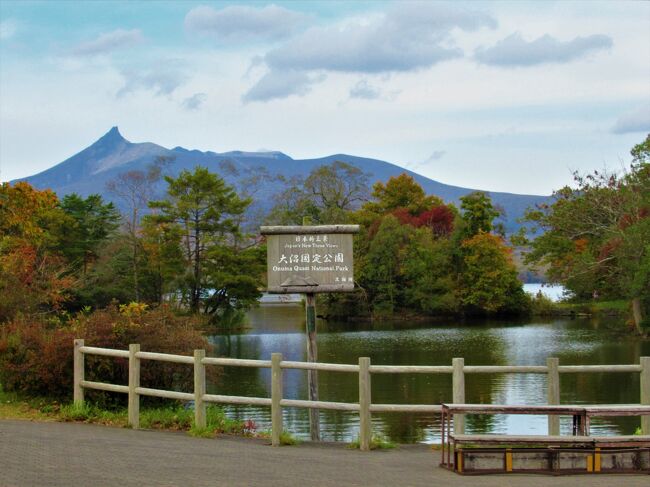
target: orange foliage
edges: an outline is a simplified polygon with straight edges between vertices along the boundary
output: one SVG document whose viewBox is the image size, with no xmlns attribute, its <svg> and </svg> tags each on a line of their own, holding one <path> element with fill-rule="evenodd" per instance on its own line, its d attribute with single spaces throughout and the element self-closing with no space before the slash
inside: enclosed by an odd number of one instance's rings
<svg viewBox="0 0 650 487">
<path fill-rule="evenodd" d="M 0 184 L 0 296 L 0 322 L 10 319 L 18 313 L 27 314 L 38 311 L 55 309 L 65 300 L 67 293 L 73 284 L 73 279 L 66 275 L 65 259 L 55 250 L 60 227 L 65 225 L 66 217 L 63 211 L 59 208 L 56 195 L 50 190 L 40 191 L 35 189 L 27 183 L 20 182 L 13 185 L 6 183 Z"/>
<path fill-rule="evenodd" d="M 584 238 L 580 238 L 580 239 L 575 240 L 574 245 L 575 245 L 575 249 L 577 253 L 581 253 L 585 251 L 587 249 L 588 241 L 588 240 Z"/>
<path fill-rule="evenodd" d="M 40 191 L 25 182 L 17 182 L 13 186 L 8 183 L 0 184 L 0 236 L 28 239 L 32 241 L 40 240 L 47 228 L 50 220 L 58 210 L 58 200 L 56 194 L 49 190 Z"/>
</svg>

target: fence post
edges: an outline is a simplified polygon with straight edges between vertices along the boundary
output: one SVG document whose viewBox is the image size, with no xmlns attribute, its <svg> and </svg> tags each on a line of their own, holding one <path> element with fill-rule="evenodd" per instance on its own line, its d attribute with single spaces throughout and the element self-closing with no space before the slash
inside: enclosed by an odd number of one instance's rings
<svg viewBox="0 0 650 487">
<path fill-rule="evenodd" d="M 201 362 L 205 357 L 205 350 L 194 350 L 194 398 L 195 420 L 195 428 L 206 428 L 206 409 L 203 397 L 206 392 L 206 388 L 205 365 Z"/>
<path fill-rule="evenodd" d="M 271 364 L 272 362 L 272 382 L 271 395 L 272 403 L 271 407 L 272 417 L 272 446 L 280 446 L 281 442 L 281 434 L 283 430 L 283 422 L 281 402 L 283 394 L 283 373 L 281 367 L 282 357 L 282 353 L 272 353 Z"/>
<path fill-rule="evenodd" d="M 130 426 L 134 429 L 139 428 L 139 419 L 140 401 L 139 394 L 135 391 L 140 385 L 140 360 L 136 355 L 140 350 L 140 344 L 129 344 L 129 379 L 128 384 L 129 388 L 128 399 L 128 421 Z"/>
<path fill-rule="evenodd" d="M 84 390 L 81 384 L 81 382 L 85 380 L 84 354 L 79 349 L 84 346 L 84 339 L 74 339 L 73 364 L 74 375 L 73 382 L 73 402 L 77 405 L 82 405 L 84 401 Z"/>
<path fill-rule="evenodd" d="M 371 397 L 371 379 L 369 370 L 370 364 L 370 358 L 366 357 L 359 357 L 359 396 L 360 418 L 359 441 L 361 451 L 369 451 L 372 435 L 371 415 L 370 411 Z"/>
<path fill-rule="evenodd" d="M 650 357 L 640 357 L 641 372 L 640 377 L 640 404 L 645 405 L 650 405 Z M 646 435 L 650 435 L 650 416 L 646 415 L 641 416 L 641 424 L 642 434 Z"/>
<path fill-rule="evenodd" d="M 547 375 L 547 401 L 549 405 L 560 405 L 560 390 L 559 363 L 559 359 L 554 357 L 549 357 L 547 360 L 547 366 L 548 370 Z M 558 415 L 548 415 L 548 434 L 552 436 L 560 436 L 560 420 Z"/>
<path fill-rule="evenodd" d="M 458 404 L 465 404 L 465 392 L 464 363 L 464 358 L 452 358 L 452 389 L 453 403 Z M 455 414 L 453 419 L 454 427 L 454 433 L 459 434 L 463 434 L 465 429 L 464 426 L 464 415 Z"/>
</svg>

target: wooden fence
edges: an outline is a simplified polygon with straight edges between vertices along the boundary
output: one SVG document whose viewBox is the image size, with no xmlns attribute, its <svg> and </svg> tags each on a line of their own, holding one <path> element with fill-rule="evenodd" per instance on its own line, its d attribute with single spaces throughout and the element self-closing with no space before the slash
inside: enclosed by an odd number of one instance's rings
<svg viewBox="0 0 650 487">
<path fill-rule="evenodd" d="M 548 358 L 545 366 L 465 366 L 463 358 L 453 358 L 451 366 L 405 366 L 371 365 L 369 357 L 360 357 L 357 365 L 284 361 L 281 353 L 273 353 L 270 360 L 255 360 L 206 357 L 204 350 L 194 350 L 194 357 L 140 351 L 140 344 L 131 344 L 128 351 L 84 346 L 84 340 L 74 340 L 74 403 L 81 404 L 84 400 L 84 389 L 94 389 L 128 394 L 128 421 L 132 428 L 139 428 L 139 414 L 140 396 L 150 396 L 195 402 L 195 426 L 206 427 L 206 403 L 270 406 L 272 419 L 272 445 L 280 446 L 280 435 L 283 430 L 282 408 L 289 407 L 336 410 L 358 412 L 360 417 L 359 441 L 361 450 L 369 450 L 372 436 L 371 414 L 379 412 L 408 412 L 412 413 L 441 412 L 441 405 L 375 404 L 371 403 L 371 374 L 452 374 L 452 402 L 458 404 L 465 403 L 465 374 L 490 373 L 530 373 L 547 375 L 548 404 L 560 404 L 560 373 L 594 373 L 611 372 L 640 373 L 640 405 L 650 405 L 650 357 L 641 357 L 639 365 L 559 365 L 559 358 Z M 353 373 L 358 374 L 359 392 L 359 403 L 349 403 L 287 399 L 283 398 L 283 369 L 297 369 Z M 272 377 L 271 398 L 249 397 L 207 394 L 205 368 L 212 365 L 263 368 L 270 368 Z M 190 393 L 140 387 L 140 360 L 154 360 L 192 365 L 194 369 L 194 391 Z M 129 384 L 125 385 L 86 381 L 84 377 L 84 355 L 94 355 L 127 358 L 129 362 Z M 559 417 L 549 415 L 548 426 L 548 435 L 559 435 Z M 454 430 L 458 433 L 464 432 L 464 418 L 457 414 L 454 418 Z M 650 416 L 642 416 L 642 434 L 650 434 Z"/>
</svg>

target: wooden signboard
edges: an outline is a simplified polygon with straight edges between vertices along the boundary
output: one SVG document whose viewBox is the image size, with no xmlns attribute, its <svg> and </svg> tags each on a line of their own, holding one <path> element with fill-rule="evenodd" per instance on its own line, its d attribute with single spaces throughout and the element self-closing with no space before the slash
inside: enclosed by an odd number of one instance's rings
<svg viewBox="0 0 650 487">
<path fill-rule="evenodd" d="M 353 255 L 352 235 L 360 230 L 358 225 L 325 225 L 321 226 L 261 226 L 261 233 L 267 237 L 268 293 L 304 293 L 349 292 L 354 290 Z"/>
<path fill-rule="evenodd" d="M 352 235 L 360 230 L 358 225 L 328 225 L 316 226 L 305 225 L 301 226 L 262 226 L 259 232 L 267 237 L 268 293 L 305 293 L 307 345 L 307 361 L 317 362 L 316 298 L 315 293 L 354 291 L 353 256 L 353 246 Z M 310 407 L 310 432 L 312 441 L 320 441 L 319 410 Z M 310 401 L 318 401 L 318 385 L 317 370 L 308 370 L 308 393 Z"/>
</svg>

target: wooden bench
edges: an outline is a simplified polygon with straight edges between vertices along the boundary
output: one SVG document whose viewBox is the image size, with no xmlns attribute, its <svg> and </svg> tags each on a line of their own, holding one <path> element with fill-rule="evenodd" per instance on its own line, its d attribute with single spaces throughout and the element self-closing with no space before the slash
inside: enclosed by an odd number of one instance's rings
<svg viewBox="0 0 650 487">
<path fill-rule="evenodd" d="M 441 406 L 441 424 L 442 458 L 441 465 L 451 468 L 451 452 L 452 448 L 451 441 L 451 419 L 454 414 L 488 414 L 492 415 L 499 414 L 536 415 L 567 415 L 573 417 L 573 434 L 587 436 L 583 433 L 587 423 L 585 410 L 584 406 L 572 405 L 505 405 L 483 404 L 443 404 Z M 485 435 L 487 443 L 489 438 L 495 438 L 497 435 Z M 546 437 L 538 436 L 540 440 Z"/>
<path fill-rule="evenodd" d="M 580 446 L 598 448 L 620 448 L 629 446 L 634 447 L 650 447 L 650 435 L 630 435 L 608 436 L 563 436 L 529 435 L 485 434 L 477 434 L 473 435 L 463 434 L 451 434 L 450 438 L 452 445 L 452 450 L 461 445 L 475 444 L 510 445 L 508 446 L 517 445 L 521 446 L 526 445 Z"/>
<path fill-rule="evenodd" d="M 606 464 L 602 471 L 650 471 L 650 435 L 589 436 L 591 418 L 599 416 L 635 416 L 650 415 L 650 406 L 640 405 L 544 405 L 534 406 L 512 405 L 452 404 L 442 404 L 441 438 L 442 442 L 442 460 L 441 465 L 458 471 L 463 469 L 463 458 L 478 458 L 481 452 L 493 452 L 496 456 L 503 455 L 503 469 L 492 470 L 504 472 L 513 471 L 513 451 L 524 459 L 528 454 L 530 464 L 542 465 L 547 458 L 549 469 L 532 470 L 543 472 L 554 472 L 562 470 L 562 465 L 570 464 L 571 468 L 563 467 L 563 471 L 584 472 L 601 472 L 601 465 Z M 573 417 L 573 436 L 478 434 L 472 435 L 451 433 L 451 417 L 456 414 L 523 414 L 568 415 Z M 491 450 L 481 445 L 492 445 Z"/>
<path fill-rule="evenodd" d="M 650 473 L 650 435 L 609 436 L 603 437 L 577 436 L 566 436 L 479 434 L 475 435 L 453 434 L 449 437 L 453 454 L 453 463 L 447 466 L 462 474 L 511 473 L 544 473 L 548 474 L 618 472 Z M 481 445 L 492 446 L 487 448 Z"/>
</svg>

